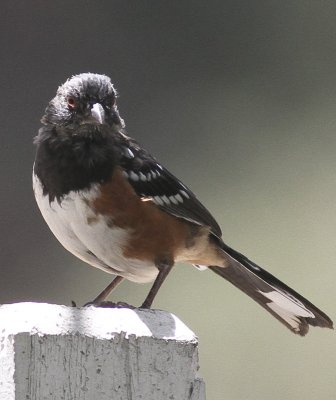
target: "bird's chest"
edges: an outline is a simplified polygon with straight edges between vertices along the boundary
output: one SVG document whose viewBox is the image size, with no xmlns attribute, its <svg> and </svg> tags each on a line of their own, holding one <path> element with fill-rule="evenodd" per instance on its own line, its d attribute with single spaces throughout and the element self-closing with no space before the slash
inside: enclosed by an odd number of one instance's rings
<svg viewBox="0 0 336 400">
<path fill-rule="evenodd" d="M 49 200 L 52 201 L 55 199 L 59 201 L 64 198 L 71 192 L 87 192 L 87 188 L 91 187 L 92 182 L 106 182 L 110 177 L 114 169 L 115 159 L 112 149 L 107 157 L 105 153 L 106 149 L 101 150 L 101 146 L 95 146 L 95 144 L 83 141 L 79 143 L 76 142 L 71 145 L 65 146 L 58 151 L 51 151 L 45 142 L 38 147 L 34 167 L 34 172 L 40 179 L 44 187 L 44 191 L 48 193 Z"/>
<path fill-rule="evenodd" d="M 98 197 L 99 191 L 98 186 L 93 186 L 91 189 L 78 192 L 73 191 L 63 197 L 61 202 L 54 200 L 50 203 L 48 196 L 43 195 L 42 185 L 35 174 L 33 180 L 34 191 L 37 203 L 44 218 L 53 233 L 64 247 L 78 257 L 92 265 L 108 272 L 116 273 L 127 277 L 128 279 L 140 281 L 149 281 L 156 277 L 157 269 L 150 263 L 125 257 L 124 252 L 131 234 L 130 230 L 119 227 L 113 225 L 111 219 L 106 216 L 97 214 L 91 207 L 93 201 Z"/>
<path fill-rule="evenodd" d="M 108 230 L 110 234 L 115 231 L 103 220 L 99 221 L 98 216 L 94 213 L 90 207 L 90 203 L 97 195 L 97 188 L 94 186 L 90 189 L 78 191 L 71 191 L 67 194 L 59 201 L 56 199 L 50 200 L 49 196 L 44 194 L 40 180 L 35 174 L 33 177 L 33 184 L 34 192 L 37 203 L 44 218 L 52 231 L 58 239 L 65 247 L 71 251 L 78 246 L 77 242 L 85 243 L 89 238 L 92 242 L 93 237 L 99 238 L 101 243 Z M 114 236 L 122 236 L 122 233 L 111 235 Z"/>
</svg>

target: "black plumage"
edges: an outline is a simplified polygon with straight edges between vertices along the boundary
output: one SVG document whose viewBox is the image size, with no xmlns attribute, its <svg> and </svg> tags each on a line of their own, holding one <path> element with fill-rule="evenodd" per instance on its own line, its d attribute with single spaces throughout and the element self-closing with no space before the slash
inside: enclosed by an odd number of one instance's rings
<svg viewBox="0 0 336 400">
<path fill-rule="evenodd" d="M 63 203 L 81 201 L 82 194 L 95 187 L 98 191 L 112 180 L 116 173 L 122 171 L 123 177 L 121 187 L 125 184 L 138 204 L 150 201 L 155 209 L 167 218 L 167 214 L 176 218 L 176 227 L 186 226 L 192 240 L 179 244 L 181 253 L 200 243 L 194 254 L 199 251 L 200 259 L 208 259 L 209 255 L 220 264 L 205 266 L 227 280 L 244 292 L 296 334 L 303 335 L 307 333 L 309 325 L 332 328 L 333 324 L 330 318 L 305 298 L 240 253 L 227 246 L 221 238 L 222 232 L 217 222 L 191 191 L 134 140 L 125 134 L 124 123 L 119 114 L 116 104 L 117 94 L 108 76 L 87 73 L 74 76 L 58 89 L 56 95 L 50 102 L 41 121 L 43 125 L 35 139 L 37 150 L 34 168 L 35 195 L 42 212 L 57 237 L 66 248 L 87 262 L 108 272 L 120 272 L 118 284 L 126 273 L 116 265 L 109 265 L 105 253 L 103 262 L 90 248 L 86 234 L 94 241 L 98 237 L 90 237 L 91 230 L 85 231 L 86 225 L 95 220 L 96 216 L 93 210 L 89 216 L 82 212 L 77 215 L 86 240 L 82 241 L 75 233 L 83 234 L 80 230 L 73 230 L 74 222 L 61 217 L 57 213 L 64 213 Z M 150 306 L 160 286 L 170 270 L 173 264 L 164 266 L 162 260 L 172 260 L 172 253 L 161 259 L 161 265 L 142 264 L 133 259 L 123 259 L 118 252 L 118 256 L 125 268 L 135 265 L 132 279 L 148 269 L 155 276 L 157 266 L 160 270 L 153 287 L 144 304 Z M 104 228 L 113 230 L 113 218 L 109 219 Z M 185 259 L 195 264 L 201 263 L 192 259 Z M 111 253 L 114 245 L 119 245 L 117 239 L 111 246 Z M 103 241 L 107 239 L 103 234 L 98 240 Z M 85 207 L 89 207 L 90 202 L 86 199 Z M 139 264 L 144 271 L 137 270 Z M 64 238 L 63 232 L 70 235 Z M 197 241 L 201 236 L 205 240 Z"/>
</svg>

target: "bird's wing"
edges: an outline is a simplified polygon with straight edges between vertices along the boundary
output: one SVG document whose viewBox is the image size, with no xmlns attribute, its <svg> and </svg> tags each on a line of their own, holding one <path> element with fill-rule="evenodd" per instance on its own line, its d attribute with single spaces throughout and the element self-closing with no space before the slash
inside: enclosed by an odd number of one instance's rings
<svg viewBox="0 0 336 400">
<path fill-rule="evenodd" d="M 185 219 L 198 225 L 209 226 L 212 233 L 217 237 L 221 237 L 221 230 L 217 222 L 209 212 L 198 200 L 191 190 L 187 187 L 164 167 L 159 163 L 145 150 L 140 147 L 137 142 L 127 137 L 121 137 L 121 142 L 119 145 L 121 152 L 119 153 L 120 159 L 119 161 L 125 176 L 136 192 L 141 197 L 150 199 L 163 210 L 179 218 Z"/>
</svg>

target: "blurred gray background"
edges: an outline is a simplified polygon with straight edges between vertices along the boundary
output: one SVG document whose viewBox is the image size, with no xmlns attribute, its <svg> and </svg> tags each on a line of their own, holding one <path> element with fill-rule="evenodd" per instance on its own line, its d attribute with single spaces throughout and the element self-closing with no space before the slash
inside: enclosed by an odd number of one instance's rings
<svg viewBox="0 0 336 400">
<path fill-rule="evenodd" d="M 0 50 L 1 54 L 0 97 L 1 175 L 1 239 L 0 302 L 37 301 L 68 304 L 73 300 L 81 304 L 93 298 L 110 280 L 110 276 L 86 265 L 65 251 L 52 235 L 38 211 L 31 189 L 31 172 L 35 150 L 31 141 L 40 126 L 39 120 L 58 86 L 73 74 L 90 71 L 110 75 L 120 93 L 119 109 L 126 122 L 128 131 L 192 189 L 217 218 L 223 229 L 225 241 L 247 255 L 300 292 L 336 320 L 336 201 L 336 3 L 332 1 L 167 1 L 8 1 L 1 2 Z M 334 332 L 314 328 L 305 339 L 294 336 L 247 297 L 210 272 L 201 273 L 188 266 L 178 264 L 159 293 L 154 306 L 175 313 L 199 336 L 201 372 L 206 382 L 208 400 L 331 399 L 336 397 L 336 344 Z M 140 305 L 150 285 L 138 285 L 126 282 L 117 289 L 111 298 Z"/>
</svg>

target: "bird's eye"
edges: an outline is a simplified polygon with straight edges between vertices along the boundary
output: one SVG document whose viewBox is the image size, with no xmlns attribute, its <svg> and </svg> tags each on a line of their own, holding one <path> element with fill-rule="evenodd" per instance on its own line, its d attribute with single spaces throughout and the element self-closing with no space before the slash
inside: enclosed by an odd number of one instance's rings
<svg viewBox="0 0 336 400">
<path fill-rule="evenodd" d="M 67 100 L 67 102 L 69 109 L 75 109 L 76 107 L 76 99 L 73 97 L 68 97 Z"/>
<path fill-rule="evenodd" d="M 113 108 L 115 105 L 116 101 L 115 97 L 110 97 L 112 98 L 106 98 L 104 102 L 104 105 L 109 108 Z"/>
</svg>

